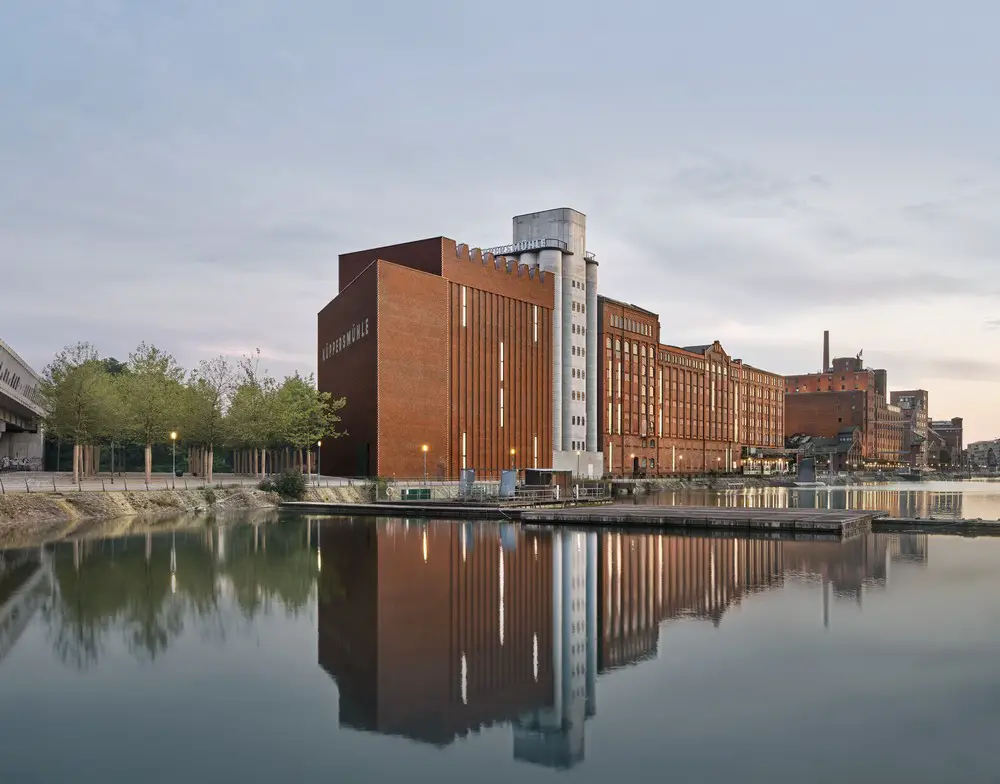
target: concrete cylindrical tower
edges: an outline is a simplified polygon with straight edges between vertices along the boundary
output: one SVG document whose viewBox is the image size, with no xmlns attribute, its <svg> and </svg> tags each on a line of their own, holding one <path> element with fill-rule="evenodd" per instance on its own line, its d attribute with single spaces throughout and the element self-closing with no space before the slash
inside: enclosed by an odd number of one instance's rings
<svg viewBox="0 0 1000 784">
<path fill-rule="evenodd" d="M 552 370 L 553 418 L 552 444 L 554 450 L 561 450 L 563 446 L 563 388 L 564 365 L 569 365 L 564 359 L 563 323 L 564 319 L 563 308 L 564 293 L 562 269 L 563 264 L 562 254 L 560 250 L 544 249 L 538 255 L 538 265 L 540 269 L 554 277 L 554 304 L 552 316 L 552 348 L 553 366 Z"/>
<path fill-rule="evenodd" d="M 574 402 L 573 397 L 574 387 L 578 387 L 579 382 L 574 383 L 574 370 L 578 370 L 583 363 L 581 359 L 574 359 L 573 349 L 575 341 L 573 336 L 574 310 L 573 266 L 571 262 L 572 257 L 563 258 L 562 295 L 562 341 L 561 345 L 562 355 L 562 390 L 561 401 L 562 439 L 557 448 L 564 451 L 570 451 L 576 435 L 573 431 Z"/>
<path fill-rule="evenodd" d="M 538 258 L 536 253 L 521 253 L 519 257 L 519 264 L 527 265 L 530 268 L 538 265 Z"/>
<path fill-rule="evenodd" d="M 602 452 L 602 446 L 598 441 L 598 393 L 599 353 L 602 349 L 598 342 L 598 324 L 597 281 L 598 265 L 596 259 L 590 258 L 586 260 L 586 404 L 586 446 L 588 452 Z"/>
</svg>

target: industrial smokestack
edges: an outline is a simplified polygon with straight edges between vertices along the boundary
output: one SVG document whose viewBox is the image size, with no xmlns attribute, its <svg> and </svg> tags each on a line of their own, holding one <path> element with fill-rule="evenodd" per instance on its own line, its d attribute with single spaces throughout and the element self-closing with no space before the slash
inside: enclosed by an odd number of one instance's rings
<svg viewBox="0 0 1000 784">
<path fill-rule="evenodd" d="M 823 372 L 825 373 L 830 371 L 830 335 L 829 330 L 824 330 L 823 351 Z"/>
</svg>

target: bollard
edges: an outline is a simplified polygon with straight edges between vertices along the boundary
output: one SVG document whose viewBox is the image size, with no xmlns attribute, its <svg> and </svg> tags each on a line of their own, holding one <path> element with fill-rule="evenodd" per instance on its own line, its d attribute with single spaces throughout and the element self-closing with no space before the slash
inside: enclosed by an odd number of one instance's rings
<svg viewBox="0 0 1000 784">
<path fill-rule="evenodd" d="M 127 483 L 127 476 L 123 476 L 124 489 L 127 493 L 128 490 Z"/>
<path fill-rule="evenodd" d="M 146 490 L 149 491 L 149 484 L 148 480 L 144 480 Z"/>
<path fill-rule="evenodd" d="M 30 487 L 27 479 L 25 479 L 26 491 L 26 492 L 30 493 Z"/>
<path fill-rule="evenodd" d="M 188 489 L 187 480 L 185 476 L 184 481 L 184 487 L 186 491 Z"/>
<path fill-rule="evenodd" d="M 5 494 L 5 489 L 1 478 L 0 480 L 0 494 Z"/>
<path fill-rule="evenodd" d="M 102 477 L 101 483 L 102 481 L 102 492 L 106 492 L 106 488 L 104 479 Z"/>
<path fill-rule="evenodd" d="M 56 485 L 55 478 L 53 475 L 52 480 L 53 488 L 53 492 L 56 492 Z"/>
</svg>

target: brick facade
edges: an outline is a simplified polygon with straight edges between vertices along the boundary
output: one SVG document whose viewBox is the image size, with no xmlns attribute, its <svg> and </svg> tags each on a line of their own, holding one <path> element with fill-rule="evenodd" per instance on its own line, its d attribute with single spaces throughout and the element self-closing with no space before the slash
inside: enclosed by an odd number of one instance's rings
<svg viewBox="0 0 1000 784">
<path fill-rule="evenodd" d="M 319 389 L 348 399 L 342 415 L 346 436 L 323 444 L 322 467 L 327 475 L 422 478 L 426 445 L 428 478 L 456 478 L 463 467 L 474 468 L 483 476 L 494 476 L 513 462 L 517 467 L 547 467 L 552 451 L 551 325 L 554 288 L 552 276 L 440 237 L 342 255 L 340 294 L 319 313 Z"/>
<path fill-rule="evenodd" d="M 783 445 L 784 401 L 782 377 L 744 364 L 741 360 L 730 357 L 719 343 L 683 348 L 661 344 L 658 314 L 603 297 L 599 298 L 598 323 L 601 360 L 598 384 L 598 415 L 606 472 L 616 476 L 640 474 L 651 476 L 682 472 L 731 471 L 740 468 L 744 448 L 779 448 Z"/>
<path fill-rule="evenodd" d="M 928 453 L 927 444 L 929 436 L 929 392 L 925 390 L 902 390 L 890 392 L 890 403 L 900 408 L 904 426 L 903 447 L 906 453 L 903 458 L 909 465 L 920 468 L 926 467 L 928 463 Z"/>
<path fill-rule="evenodd" d="M 860 357 L 835 358 L 828 372 L 785 377 L 786 436 L 804 434 L 819 437 L 836 437 L 841 430 L 851 427 L 860 428 L 862 457 L 869 465 L 890 466 L 908 462 L 909 447 L 906 437 L 906 417 L 899 406 L 891 404 L 888 399 L 887 372 L 881 369 L 865 368 Z"/>
</svg>

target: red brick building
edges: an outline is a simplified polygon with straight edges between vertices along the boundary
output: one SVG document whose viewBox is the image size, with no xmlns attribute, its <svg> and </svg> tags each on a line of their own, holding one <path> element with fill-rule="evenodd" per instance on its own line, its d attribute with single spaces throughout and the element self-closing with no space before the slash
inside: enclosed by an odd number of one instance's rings
<svg viewBox="0 0 1000 784">
<path fill-rule="evenodd" d="M 598 382 L 599 422 L 607 474 L 657 476 L 676 472 L 733 471 L 740 467 L 744 452 L 750 448 L 779 448 L 783 445 L 784 423 L 783 377 L 744 364 L 741 360 L 732 358 L 717 341 L 712 344 L 683 348 L 661 344 L 658 314 L 601 296 L 598 300 L 598 325 L 601 349 L 601 364 Z"/>
<path fill-rule="evenodd" d="M 835 438 L 844 429 L 854 427 L 860 428 L 862 457 L 870 465 L 889 466 L 908 462 L 909 447 L 906 443 L 906 418 L 899 406 L 888 403 L 887 370 L 866 368 L 860 356 L 835 358 L 823 372 L 785 377 L 785 436 L 801 434 L 825 438 Z"/>
<path fill-rule="evenodd" d="M 935 444 L 929 459 L 934 468 L 956 468 L 964 465 L 964 431 L 963 418 L 956 417 L 949 420 L 937 420 L 930 422 L 929 429 L 935 437 Z"/>
<path fill-rule="evenodd" d="M 903 447 L 906 453 L 902 458 L 910 465 L 922 469 L 928 465 L 927 443 L 929 439 L 929 392 L 925 390 L 901 390 L 890 392 L 890 403 L 900 408 L 904 428 Z"/>
<path fill-rule="evenodd" d="M 519 467 L 547 467 L 552 456 L 552 317 L 554 286 L 551 274 L 439 237 L 341 255 L 339 261 L 339 293 L 318 315 L 318 389 L 348 399 L 342 414 L 345 436 L 323 442 L 322 469 L 328 475 L 412 478 L 423 476 L 425 445 L 430 478 L 456 478 L 463 467 L 491 476 L 514 463 Z"/>
</svg>

